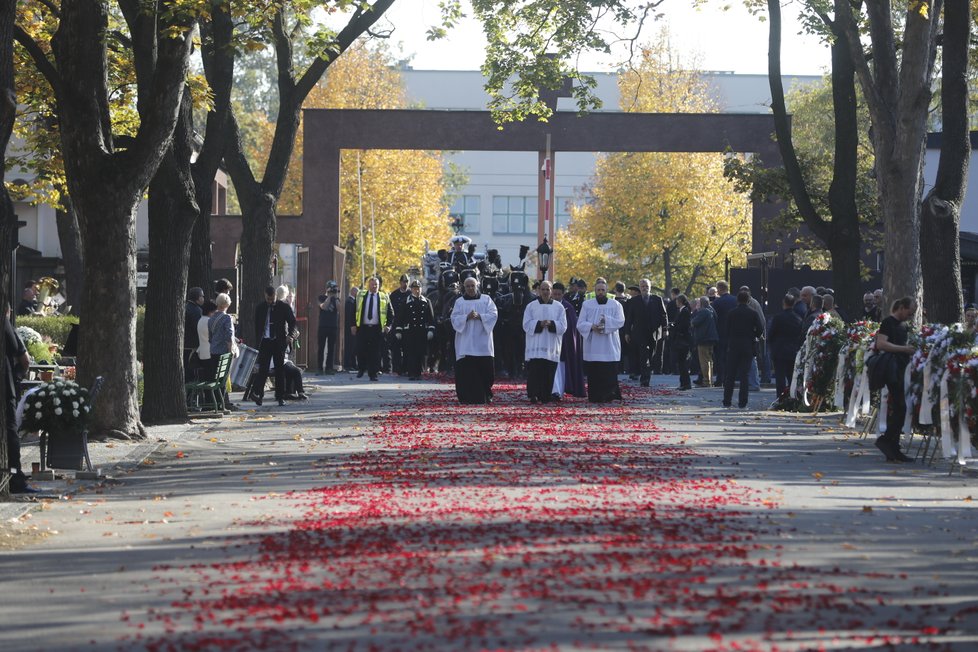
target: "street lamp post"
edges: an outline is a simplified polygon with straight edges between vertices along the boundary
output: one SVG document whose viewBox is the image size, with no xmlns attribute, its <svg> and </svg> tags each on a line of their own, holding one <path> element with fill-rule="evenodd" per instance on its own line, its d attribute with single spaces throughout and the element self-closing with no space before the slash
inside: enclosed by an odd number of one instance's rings
<svg viewBox="0 0 978 652">
<path fill-rule="evenodd" d="M 553 250 L 549 244 L 546 235 L 545 235 L 543 240 L 536 250 L 538 255 L 538 267 L 541 273 L 541 279 L 546 279 L 548 271 L 550 267 Z"/>
</svg>

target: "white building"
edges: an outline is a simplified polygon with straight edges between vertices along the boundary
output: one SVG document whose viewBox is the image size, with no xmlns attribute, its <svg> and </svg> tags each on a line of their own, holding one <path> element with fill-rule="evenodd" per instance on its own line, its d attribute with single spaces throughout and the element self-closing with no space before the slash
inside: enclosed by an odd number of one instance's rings
<svg viewBox="0 0 978 652">
<path fill-rule="evenodd" d="M 538 154 L 534 152 L 465 152 L 445 152 L 446 164 L 453 163 L 467 175 L 467 182 L 451 209 L 452 215 L 462 218 L 464 226 L 460 232 L 470 237 L 480 250 L 495 248 L 499 250 L 504 264 L 516 263 L 520 244 L 535 249 L 538 244 Z M 410 101 L 421 108 L 452 110 L 486 110 L 489 98 L 483 87 L 483 77 L 479 71 L 414 70 L 406 67 L 401 73 Z M 569 219 L 572 205 L 588 201 L 583 187 L 592 180 L 598 153 L 560 152 L 554 156 L 555 219 L 557 229 L 564 227 Z M 705 76 L 722 110 L 737 113 L 768 113 L 771 102 L 767 75 L 736 75 L 731 73 L 707 72 Z M 595 91 L 603 104 L 602 111 L 621 111 L 616 75 L 612 73 L 592 73 L 597 83 Z M 785 89 L 821 79 L 813 76 L 785 77 Z M 576 111 L 576 106 L 571 98 L 560 98 L 557 110 Z M 558 277 L 562 276 L 559 267 L 559 243 L 553 243 L 557 249 Z"/>
</svg>

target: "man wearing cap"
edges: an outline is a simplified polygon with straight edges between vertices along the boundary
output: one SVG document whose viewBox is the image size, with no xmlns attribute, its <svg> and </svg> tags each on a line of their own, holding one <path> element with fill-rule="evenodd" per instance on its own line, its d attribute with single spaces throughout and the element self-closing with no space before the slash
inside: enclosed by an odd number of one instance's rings
<svg viewBox="0 0 978 652">
<path fill-rule="evenodd" d="M 467 267 L 470 262 L 469 257 L 467 252 L 463 250 L 464 245 L 472 241 L 467 236 L 456 235 L 451 239 L 452 251 L 448 253 L 448 258 L 447 262 L 456 270 L 462 267 Z"/>
<path fill-rule="evenodd" d="M 571 295 L 567 299 L 574 307 L 577 315 L 579 316 L 584 302 L 587 298 L 587 284 L 585 280 L 581 279 L 577 279 L 573 284 L 574 289 Z"/>
<path fill-rule="evenodd" d="M 493 395 L 492 388 L 494 381 L 494 350 L 492 332 L 498 318 L 497 308 L 492 300 L 478 291 L 478 284 L 475 278 L 469 277 L 463 283 L 463 295 L 455 302 L 451 315 L 451 322 L 455 335 L 455 382 L 458 399 L 461 404 L 490 404 Z"/>
<path fill-rule="evenodd" d="M 395 311 L 396 328 L 395 333 L 395 340 L 404 354 L 404 372 L 408 375 L 410 380 L 420 380 L 428 342 L 434 338 L 435 330 L 434 316 L 430 302 L 421 292 L 421 282 L 416 279 L 410 282 L 409 294 L 400 309 Z"/>
<path fill-rule="evenodd" d="M 390 302 L 396 322 L 400 311 L 402 311 L 407 299 L 411 296 L 411 292 L 408 287 L 409 282 L 409 278 L 406 274 L 402 274 L 399 279 L 399 287 L 390 293 Z M 396 338 L 396 331 L 392 331 L 391 336 L 388 338 L 392 371 L 398 375 L 403 375 L 405 371 L 404 366 L 404 360 L 405 354 L 402 342 Z"/>
<path fill-rule="evenodd" d="M 318 347 L 316 371 L 329 375 L 335 374 L 335 348 L 337 340 L 339 310 L 338 287 L 334 281 L 329 281 L 326 285 L 325 293 L 318 296 L 319 310 L 319 316 L 317 334 Z"/>
</svg>

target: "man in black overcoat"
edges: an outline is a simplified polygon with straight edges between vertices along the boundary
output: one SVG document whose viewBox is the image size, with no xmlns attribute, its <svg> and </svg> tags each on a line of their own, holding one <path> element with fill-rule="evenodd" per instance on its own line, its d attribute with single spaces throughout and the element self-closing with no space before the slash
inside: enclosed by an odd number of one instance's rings
<svg viewBox="0 0 978 652">
<path fill-rule="evenodd" d="M 740 382 L 738 401 L 738 407 L 746 409 L 748 402 L 748 375 L 755 351 L 755 341 L 764 335 L 764 324 L 758 312 L 750 307 L 750 292 L 741 290 L 736 297 L 737 305 L 727 314 L 726 323 L 727 347 L 724 382 L 723 403 L 724 407 L 731 407 L 734 385 L 736 381 Z"/>
<path fill-rule="evenodd" d="M 658 339 L 667 335 L 668 329 L 668 317 L 662 297 L 650 293 L 651 283 L 649 279 L 642 279 L 639 284 L 640 295 L 630 299 L 625 307 L 625 324 L 623 329 L 633 360 L 632 368 L 639 370 L 641 387 L 649 387 L 652 370 L 651 366 Z"/>
<path fill-rule="evenodd" d="M 275 370 L 275 397 L 280 406 L 284 406 L 285 387 L 284 368 L 284 357 L 288 342 L 289 334 L 295 329 L 296 321 L 292 308 L 286 302 L 276 299 L 276 289 L 270 286 L 265 289 L 265 302 L 257 305 L 255 312 L 255 334 L 259 341 L 257 363 L 258 371 L 253 388 L 254 403 L 262 405 L 265 384 L 269 373 L 270 362 L 274 360 Z"/>
</svg>

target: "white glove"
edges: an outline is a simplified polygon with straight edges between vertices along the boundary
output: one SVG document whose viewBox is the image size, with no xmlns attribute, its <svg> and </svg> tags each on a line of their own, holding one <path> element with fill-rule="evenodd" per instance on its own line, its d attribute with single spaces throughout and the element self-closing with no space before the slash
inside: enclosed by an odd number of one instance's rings
<svg viewBox="0 0 978 652">
<path fill-rule="evenodd" d="M 431 341 L 434 337 L 434 333 L 432 331 L 428 331 L 427 334 L 427 340 Z"/>
<path fill-rule="evenodd" d="M 399 341 L 402 339 L 402 334 L 399 332 L 395 334 L 396 339 Z"/>
</svg>

